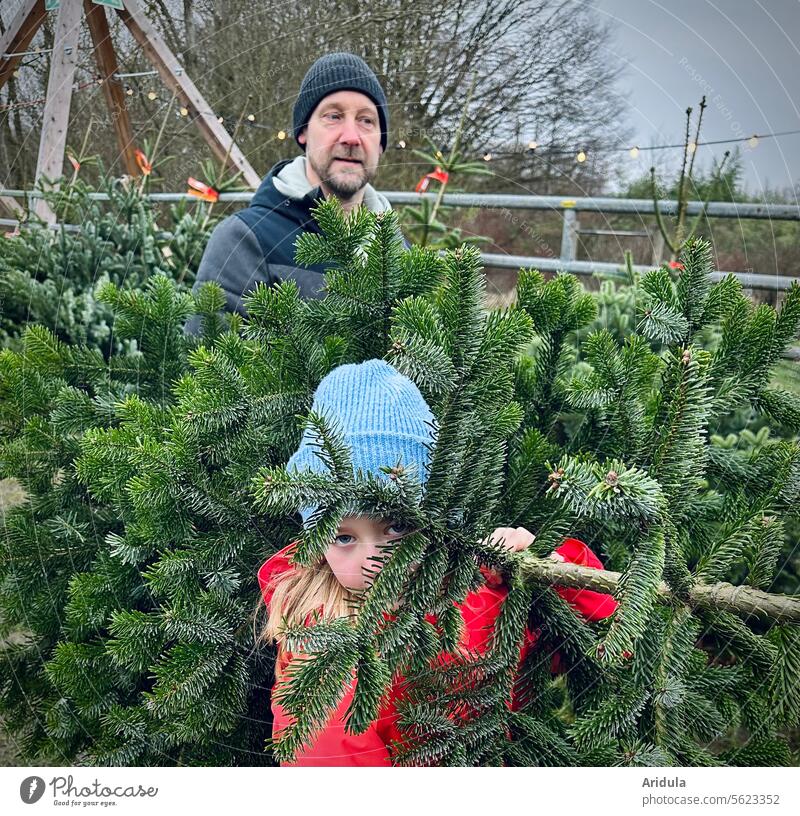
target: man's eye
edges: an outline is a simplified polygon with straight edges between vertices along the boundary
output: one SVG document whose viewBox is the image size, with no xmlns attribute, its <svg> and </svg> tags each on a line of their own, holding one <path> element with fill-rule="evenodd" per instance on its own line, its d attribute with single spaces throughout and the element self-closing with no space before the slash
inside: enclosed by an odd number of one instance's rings
<svg viewBox="0 0 800 816">
<path fill-rule="evenodd" d="M 390 531 L 395 531 L 395 534 L 402 534 L 409 530 L 409 525 L 401 522 L 395 522 L 390 525 L 388 529 Z"/>
<path fill-rule="evenodd" d="M 345 534 L 335 536 L 334 544 L 338 546 L 347 546 L 352 543 L 353 536 Z M 342 539 L 350 539 L 345 541 Z"/>
<path fill-rule="evenodd" d="M 371 118 L 367 117 L 362 117 L 361 122 L 369 126 L 374 126 L 375 124 L 375 120 Z"/>
<path fill-rule="evenodd" d="M 326 119 L 327 118 L 338 118 L 339 114 L 337 113 L 332 112 L 325 114 Z"/>
</svg>

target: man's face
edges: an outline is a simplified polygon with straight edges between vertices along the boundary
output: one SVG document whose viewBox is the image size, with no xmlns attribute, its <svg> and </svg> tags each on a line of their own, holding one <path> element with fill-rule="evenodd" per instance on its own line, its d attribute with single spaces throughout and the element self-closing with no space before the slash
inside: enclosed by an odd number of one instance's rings
<svg viewBox="0 0 800 816">
<path fill-rule="evenodd" d="M 325 190 L 346 201 L 374 179 L 382 151 L 380 121 L 376 106 L 369 97 L 357 91 L 343 90 L 331 94 L 323 98 L 312 113 L 307 126 L 298 137 L 301 144 L 305 145 L 307 159 L 313 172 Z"/>
</svg>

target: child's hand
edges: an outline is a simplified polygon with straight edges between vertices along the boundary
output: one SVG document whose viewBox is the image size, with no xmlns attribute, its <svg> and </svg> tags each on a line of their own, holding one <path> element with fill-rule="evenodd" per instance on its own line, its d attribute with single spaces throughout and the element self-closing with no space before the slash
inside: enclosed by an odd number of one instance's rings
<svg viewBox="0 0 800 816">
<path fill-rule="evenodd" d="M 535 535 L 523 527 L 497 527 L 493 533 L 482 541 L 483 544 L 487 544 L 491 541 L 498 542 L 502 539 L 503 546 L 508 550 L 514 552 L 520 551 L 528 548 L 535 539 Z"/>
<path fill-rule="evenodd" d="M 502 544 L 508 551 L 513 552 L 521 551 L 529 547 L 536 536 L 523 527 L 498 527 L 486 538 L 481 542 L 487 545 L 490 541 L 499 543 L 502 538 Z M 493 587 L 501 586 L 504 582 L 502 574 L 496 571 L 484 567 L 480 567 L 488 586 Z"/>
<path fill-rule="evenodd" d="M 513 528 L 509 527 L 500 527 L 495 529 L 491 535 L 482 541 L 485 545 L 490 539 L 498 541 L 502 538 L 504 539 L 503 543 L 506 549 L 513 552 L 520 551 L 528 548 L 535 539 L 535 535 L 529 532 L 526 528 L 522 527 Z M 567 561 L 564 556 L 554 550 L 548 557 L 553 560 L 563 562 Z"/>
<path fill-rule="evenodd" d="M 512 528 L 508 527 L 500 527 L 495 529 L 491 535 L 484 539 L 482 543 L 487 544 L 490 540 L 497 541 L 503 540 L 503 545 L 508 551 L 517 552 L 527 549 L 535 539 L 535 535 L 523 527 Z M 482 568 L 487 584 L 494 587 L 501 585 L 503 581 L 502 575 L 496 571 Z M 565 562 L 566 558 L 554 550 L 548 557 L 554 561 Z"/>
</svg>

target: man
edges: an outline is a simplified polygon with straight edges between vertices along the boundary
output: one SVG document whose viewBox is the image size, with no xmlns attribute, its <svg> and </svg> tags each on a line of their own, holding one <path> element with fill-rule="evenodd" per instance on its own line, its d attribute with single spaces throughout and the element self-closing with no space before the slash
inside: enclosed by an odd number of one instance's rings
<svg viewBox="0 0 800 816">
<path fill-rule="evenodd" d="M 347 212 L 362 204 L 375 213 L 391 209 L 389 201 L 372 187 L 379 160 L 387 145 L 388 111 L 385 94 L 375 74 L 361 58 L 349 53 L 334 53 L 318 59 L 304 76 L 293 113 L 293 135 L 305 154 L 275 164 L 264 179 L 248 207 L 222 220 L 213 231 L 201 261 L 193 291 L 206 281 L 216 281 L 225 289 L 227 310 L 247 314 L 241 299 L 261 281 L 268 285 L 289 279 L 296 280 L 302 298 L 322 297 L 324 264 L 301 268 L 294 262 L 295 240 L 304 231 L 319 231 L 309 209 L 322 198 L 335 194 Z M 188 320 L 184 332 L 199 334 L 201 318 L 197 315 Z"/>
</svg>

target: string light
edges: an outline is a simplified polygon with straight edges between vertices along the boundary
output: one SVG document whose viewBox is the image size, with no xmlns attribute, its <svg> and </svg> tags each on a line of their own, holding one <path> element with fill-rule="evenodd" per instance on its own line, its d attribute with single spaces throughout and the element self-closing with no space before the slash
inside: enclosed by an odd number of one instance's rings
<svg viewBox="0 0 800 816">
<path fill-rule="evenodd" d="M 760 138 L 777 138 L 781 136 L 799 134 L 800 129 L 777 132 L 772 132 L 759 135 L 754 133 L 749 137 L 692 142 L 687 145 L 682 144 L 667 144 L 641 148 L 639 147 L 593 146 L 593 152 L 617 152 L 626 149 L 632 158 L 638 158 L 642 150 L 659 150 L 686 147 L 689 153 L 694 153 L 699 145 L 727 144 L 747 141 L 749 148 L 755 148 L 759 143 Z M 2 54 L 3 58 L 30 56 L 36 59 L 52 53 L 54 49 L 43 49 L 38 47 L 31 51 Z M 0 111 L 7 111 L 46 103 L 46 97 L 28 102 L 21 102 L 0 106 Z M 114 78 L 151 76 L 159 74 L 156 70 L 128 73 L 113 73 Z M 565 155 L 575 152 L 571 149 L 550 148 L 543 146 L 546 152 L 553 155 Z M 81 90 L 92 84 L 103 85 L 103 78 L 96 78 L 93 82 L 75 86 L 75 90 Z M 542 147 L 537 141 L 532 140 L 527 143 L 527 149 L 532 152 Z M 575 157 L 578 162 L 586 161 L 586 150 L 580 150 Z M 255 126 L 269 129 L 269 126 L 255 124 L 255 115 L 249 114 L 246 119 Z M 518 150 L 496 151 L 496 155 L 516 155 Z M 156 93 L 152 90 L 146 94 L 149 101 L 154 101 L 158 98 Z M 127 96 L 134 96 L 134 89 L 129 85 L 124 85 Z M 406 140 L 399 140 L 395 146 L 404 150 L 407 146 Z M 180 116 L 189 115 L 186 107 L 180 109 Z M 495 157 L 490 152 L 483 157 L 487 161 Z M 18 68 L 11 73 L 15 77 L 21 76 Z M 436 151 L 436 157 L 442 159 L 443 155 L 441 151 Z M 216 120 L 223 124 L 224 118 L 220 115 Z M 67 46 L 64 53 L 70 53 L 72 49 Z M 283 141 L 287 136 L 280 136 L 281 130 L 277 136 Z M 28 63 L 21 63 L 21 67 L 28 67 Z M 89 50 L 79 46 L 77 50 Z M 182 69 L 176 69 L 179 74 L 183 73 Z"/>
<path fill-rule="evenodd" d="M 689 152 L 694 152 L 699 146 L 708 145 L 717 145 L 747 142 L 751 148 L 756 146 L 761 139 L 781 137 L 800 134 L 800 129 L 793 129 L 784 131 L 757 134 L 747 137 L 691 142 L 688 147 Z M 633 156 L 635 150 L 637 158 L 643 151 L 651 151 L 671 149 L 684 149 L 687 145 L 683 143 L 665 144 L 649 146 L 619 146 L 598 144 L 592 147 L 592 153 L 605 153 L 626 152 Z M 543 146 L 536 143 L 539 150 L 539 155 L 576 155 L 574 149 Z M 515 146 L 508 150 L 497 149 L 493 153 L 494 158 L 519 156 L 530 152 L 523 147 Z M 586 150 L 581 150 L 580 153 L 586 154 Z"/>
<path fill-rule="evenodd" d="M 695 153 L 699 146 L 746 142 L 751 149 L 757 147 L 761 139 L 800 134 L 800 129 L 760 134 L 754 133 L 748 137 L 701 141 L 695 142 L 657 145 L 646 147 L 635 146 L 629 147 L 598 144 L 591 147 L 593 153 L 611 153 L 625 151 L 634 159 L 639 158 L 642 151 L 647 151 L 684 148 L 691 154 Z M 487 162 L 500 158 L 518 156 L 526 153 L 531 154 L 538 150 L 538 155 L 573 155 L 578 163 L 584 163 L 587 159 L 586 149 L 581 149 L 575 154 L 574 149 L 543 145 L 534 140 L 526 142 L 526 150 L 516 146 L 509 150 L 486 151 L 482 158 Z M 47 99 L 43 97 L 26 102 L 17 102 L 0 106 L 0 113 L 45 104 Z M 256 123 L 254 114 L 250 114 L 245 118 L 252 127 L 270 130 L 275 133 L 274 126 Z M 92 81 L 74 86 L 75 91 L 103 84 L 103 77 L 95 77 Z M 155 70 L 130 74 L 114 74 L 114 78 L 133 76 L 149 76 L 157 73 Z M 198 115 L 214 115 L 220 124 L 224 124 L 224 116 L 211 111 L 198 112 Z M 277 131 L 277 139 L 284 142 L 288 134 L 284 128 Z M 151 102 L 159 99 L 155 91 L 151 90 L 145 94 Z M 397 149 L 406 149 L 408 143 L 404 140 L 400 140 L 394 144 Z M 189 109 L 182 106 L 176 115 L 184 117 L 189 115 Z M 134 88 L 126 84 L 123 91 L 129 96 L 134 96 Z M 437 159 L 441 160 L 445 157 L 440 149 L 435 154 Z M 42 57 L 53 49 L 35 54 Z M 20 70 L 14 70 L 13 75 L 18 76 Z"/>
</svg>

